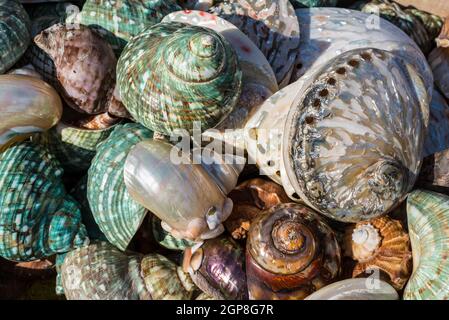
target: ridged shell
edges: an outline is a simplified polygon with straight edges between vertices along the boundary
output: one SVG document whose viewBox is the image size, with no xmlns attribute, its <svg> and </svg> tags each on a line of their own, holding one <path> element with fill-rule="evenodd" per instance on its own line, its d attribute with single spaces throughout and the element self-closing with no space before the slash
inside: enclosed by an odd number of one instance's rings
<svg viewBox="0 0 449 320">
<path fill-rule="evenodd" d="M 173 262 L 158 254 L 151 254 L 146 256 L 130 253 L 121 252 L 111 245 L 104 242 L 99 242 L 68 253 L 61 267 L 61 276 L 65 294 L 68 300 L 153 300 L 166 299 L 170 300 L 190 298 L 194 287 L 188 275 L 183 272 L 181 267 L 176 266 Z"/>
<path fill-rule="evenodd" d="M 125 186 L 123 173 L 126 158 L 132 147 L 141 141 L 152 137 L 152 132 L 138 124 L 127 124 L 123 125 L 117 125 L 108 138 L 98 145 L 96 154 L 92 161 L 92 164 L 88 172 L 88 177 L 87 194 L 91 210 L 98 225 L 109 241 L 120 249 L 124 251 L 135 234 L 143 220 L 146 214 L 146 209 L 134 201 L 130 196 Z"/>
<path fill-rule="evenodd" d="M 248 278 L 249 299 L 289 299 L 293 300 L 302 299 L 334 280 L 338 275 L 340 267 L 340 248 L 332 230 L 319 215 L 309 208 L 302 205 L 289 203 L 276 205 L 260 215 L 253 221 L 248 236 L 246 256 L 246 274 Z"/>
<path fill-rule="evenodd" d="M 221 35 L 209 29 L 180 23 L 161 23 L 146 29 L 131 40 L 124 50 L 118 62 L 117 71 L 117 77 L 120 95 L 124 104 L 133 117 L 140 123 L 154 131 L 169 135 L 177 128 L 193 132 L 193 121 L 200 121 L 202 130 L 217 126 L 234 108 L 240 95 L 241 90 L 242 74 L 234 51 L 230 45 Z"/>
<path fill-rule="evenodd" d="M 413 273 L 405 289 L 403 298 L 406 300 L 445 300 L 449 299 L 449 266 L 448 262 L 449 240 L 449 197 L 434 192 L 422 190 L 416 190 L 408 196 L 407 203 L 407 216 L 413 256 Z"/>
<path fill-rule="evenodd" d="M 0 152 L 13 143 L 28 138 L 33 133 L 47 130 L 54 126 L 60 119 L 62 115 L 62 103 L 57 93 L 53 88 L 43 81 L 33 77 L 22 75 L 0 75 L 0 113 L 2 117 L 0 124 Z"/>
<path fill-rule="evenodd" d="M 0 21 L 2 22 L 0 26 L 0 74 L 4 73 L 16 63 L 25 52 L 30 42 L 30 20 L 28 15 L 21 4 L 16 0 L 0 0 Z"/>
<path fill-rule="evenodd" d="M 362 278 L 356 279 L 348 279 L 333 283 L 324 287 L 310 295 L 304 300 L 399 300 L 399 296 L 395 289 L 387 283 L 381 280 L 374 280 Z"/>
<path fill-rule="evenodd" d="M 250 38 L 262 52 L 270 63 L 275 74 L 279 86 L 282 87 L 288 84 L 290 79 L 298 52 L 300 37 L 300 31 L 297 19 L 293 7 L 288 0 L 227 0 L 219 2 L 208 11 L 227 20 L 233 24 Z"/>
<path fill-rule="evenodd" d="M 81 215 L 78 203 L 66 193 L 61 178 L 63 171 L 56 159 L 42 147 L 28 142 L 24 142 L 8 149 L 0 154 L 0 220 L 0 255 L 5 258 L 16 261 L 31 261 L 67 251 L 88 244 L 87 231 L 81 221 Z"/>
<path fill-rule="evenodd" d="M 84 5 L 76 21 L 82 24 L 89 26 L 105 35 L 105 39 L 113 46 L 116 52 L 121 52 L 129 40 L 147 27 L 151 26 L 160 22 L 165 15 L 175 11 L 181 10 L 181 7 L 177 5 L 175 0 L 153 0 L 149 1 L 137 0 L 87 0 Z"/>
<path fill-rule="evenodd" d="M 185 239 L 181 239 L 173 237 L 170 233 L 163 229 L 161 225 L 161 221 L 156 215 L 151 215 L 151 224 L 153 236 L 156 241 L 162 246 L 168 249 L 173 250 L 179 250 L 181 251 L 186 249 L 186 248 L 194 246 L 196 243 Z"/>
</svg>

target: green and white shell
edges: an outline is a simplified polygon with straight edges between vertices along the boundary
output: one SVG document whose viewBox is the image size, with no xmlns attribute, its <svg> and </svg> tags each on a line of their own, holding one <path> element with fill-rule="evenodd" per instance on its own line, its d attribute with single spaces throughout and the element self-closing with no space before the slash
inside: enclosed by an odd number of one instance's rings
<svg viewBox="0 0 449 320">
<path fill-rule="evenodd" d="M 30 42 L 30 20 L 28 15 L 20 2 L 16 0 L 0 0 L 0 22 L 1 20 L 0 29 L 0 74 L 3 74 L 17 62 L 25 52 Z"/>
<path fill-rule="evenodd" d="M 448 257 L 449 247 L 449 196 L 425 190 L 416 190 L 408 196 L 407 203 L 407 213 L 408 227 L 411 241 L 413 258 L 413 273 L 406 286 L 403 298 L 407 300 L 445 300 L 449 299 L 449 261 Z"/>
<path fill-rule="evenodd" d="M 0 154 L 0 256 L 10 260 L 19 261 L 30 261 L 64 252 L 88 244 L 87 232 L 81 221 L 81 215 L 79 204 L 70 196 L 66 192 L 61 180 L 63 171 L 56 159 L 41 146 L 29 142 L 26 142 L 13 146 Z"/>
<path fill-rule="evenodd" d="M 151 254 L 144 256 L 130 252 L 123 253 L 111 245 L 104 242 L 98 242 L 68 253 L 61 267 L 61 280 L 67 300 L 187 300 L 191 298 L 195 287 L 187 273 L 174 263 L 163 256 L 158 254 Z"/>
<path fill-rule="evenodd" d="M 214 31 L 206 28 L 180 23 L 171 22 L 158 24 L 148 28 L 132 39 L 125 48 L 118 62 L 117 69 L 117 83 L 122 102 L 135 120 L 153 131 L 169 135 L 176 129 L 184 129 L 192 133 L 194 122 L 199 121 L 203 130 L 216 126 L 233 110 L 237 103 L 240 95 L 242 82 L 242 75 L 235 52 L 227 41 L 220 35 Z"/>
<path fill-rule="evenodd" d="M 125 186 L 123 170 L 126 158 L 129 152 L 135 145 L 143 140 L 152 138 L 152 132 L 138 124 L 132 123 L 123 125 L 117 125 L 109 137 L 98 146 L 96 154 L 92 161 L 92 164 L 88 172 L 87 196 L 92 213 L 101 230 L 110 242 L 121 250 L 125 250 L 141 224 L 147 212 L 146 209 L 132 199 L 129 194 Z"/>
</svg>

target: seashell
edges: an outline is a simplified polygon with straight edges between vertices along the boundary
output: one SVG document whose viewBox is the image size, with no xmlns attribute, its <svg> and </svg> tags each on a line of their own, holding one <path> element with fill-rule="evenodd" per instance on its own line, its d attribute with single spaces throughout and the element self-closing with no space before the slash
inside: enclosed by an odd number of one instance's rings
<svg viewBox="0 0 449 320">
<path fill-rule="evenodd" d="M 249 299 L 289 299 L 293 300 L 302 299 L 334 280 L 338 274 L 340 266 L 340 249 L 333 232 L 320 216 L 310 209 L 300 204 L 289 203 L 277 205 L 267 210 L 253 220 L 248 236 L 246 256 L 246 273 L 248 280 Z"/>
<path fill-rule="evenodd" d="M 195 287 L 188 274 L 184 273 L 181 268 L 160 254 L 150 254 L 145 256 L 129 252 L 123 253 L 111 245 L 105 242 L 98 242 L 68 253 L 61 267 L 61 276 L 65 294 L 68 300 L 160 300 L 164 299 L 173 300 L 190 299 Z"/>
<path fill-rule="evenodd" d="M 164 141 L 158 140 L 146 140 L 136 145 L 128 154 L 124 170 L 125 183 L 128 191 L 133 199 L 159 217 L 163 222 L 163 228 L 177 238 L 182 238 L 194 241 L 216 237 L 224 231 L 222 223 L 230 214 L 232 210 L 232 201 L 225 196 L 236 186 L 238 176 L 242 168 L 236 165 L 214 162 L 208 165 L 192 159 L 186 153 Z M 205 195 L 204 190 L 209 190 Z"/>
<path fill-rule="evenodd" d="M 214 298 L 220 300 L 228 299 L 233 300 L 239 300 L 248 299 L 247 284 L 245 272 L 245 254 L 243 248 L 232 239 L 226 236 L 222 236 L 218 238 L 206 240 L 199 248 L 195 247 L 186 249 L 184 253 L 184 270 L 188 271 L 194 283 L 204 292 Z"/>
<path fill-rule="evenodd" d="M 43 148 L 29 142 L 25 142 L 8 149 L 0 154 L 0 208 L 2 208 L 0 216 L 0 256 L 13 261 L 30 261 L 47 257 L 73 249 L 88 244 L 86 229 L 82 224 L 79 206 L 73 198 L 66 193 L 61 178 L 63 172 L 57 160 Z"/>
<path fill-rule="evenodd" d="M 416 185 L 431 190 L 445 194 L 449 192 L 449 149 L 444 150 L 428 156 L 424 158 L 421 170 Z"/>
<path fill-rule="evenodd" d="M 385 216 L 364 222 L 360 222 L 346 229 L 344 240 L 344 249 L 347 255 L 358 262 L 352 272 L 352 277 L 357 277 L 364 274 L 369 274 L 368 270 L 378 269 L 388 276 L 388 282 L 396 289 L 401 291 L 410 276 L 412 267 L 411 263 L 412 255 L 410 249 L 410 240 L 408 235 L 404 230 L 400 222 Z"/>
<path fill-rule="evenodd" d="M 445 2 L 446 1 L 440 2 L 441 1 L 434 2 L 430 2 L 427 0 L 396 0 L 395 2 L 405 6 L 412 6 L 420 10 L 432 13 L 432 14 L 444 17 L 449 15 L 449 3 Z"/>
<path fill-rule="evenodd" d="M 96 154 L 89 169 L 88 173 L 87 196 L 91 210 L 96 222 L 110 243 L 111 243 L 121 250 L 125 250 L 141 224 L 147 212 L 146 209 L 134 201 L 130 196 L 125 186 L 124 175 L 124 167 L 126 158 L 131 148 L 141 141 L 152 137 L 152 132 L 138 124 L 131 123 L 123 125 L 117 125 L 107 139 L 98 145 Z"/>
<path fill-rule="evenodd" d="M 200 121 L 202 130 L 217 126 L 234 108 L 240 95 L 242 75 L 235 53 L 229 43 L 220 35 L 214 31 L 206 28 L 179 23 L 161 23 L 146 29 L 132 40 L 124 50 L 118 62 L 117 75 L 119 92 L 124 104 L 133 117 L 140 123 L 154 131 L 169 135 L 176 129 L 184 129 L 192 133 L 194 122 Z"/>
<path fill-rule="evenodd" d="M 281 186 L 273 182 L 261 179 L 262 178 L 255 178 L 246 181 L 240 184 L 227 195 L 233 202 L 233 209 L 231 214 L 224 224 L 227 229 L 234 239 L 242 239 L 246 238 L 252 220 L 265 210 L 266 210 L 277 204 L 290 202 L 289 198 Z"/>
<path fill-rule="evenodd" d="M 386 0 L 373 0 L 362 7 L 361 11 L 370 14 L 380 14 L 381 17 L 389 21 L 397 26 L 414 40 L 425 54 L 428 54 L 432 48 L 433 44 L 433 40 L 436 35 L 428 32 L 428 31 L 420 18 L 411 12 L 402 9 L 397 3 Z"/>
<path fill-rule="evenodd" d="M 153 236 L 158 243 L 162 246 L 168 249 L 173 250 L 184 250 L 195 245 L 195 242 L 180 238 L 176 238 L 170 234 L 170 233 L 163 229 L 162 225 L 162 221 L 155 215 L 151 215 L 151 227 Z"/>
<path fill-rule="evenodd" d="M 290 2 L 293 6 L 296 9 L 300 8 L 321 7 L 335 7 L 337 4 L 338 0 L 290 0 Z"/>
<path fill-rule="evenodd" d="M 441 17 L 437 15 L 431 14 L 427 12 L 417 9 L 413 7 L 403 9 L 406 13 L 411 14 L 420 19 L 426 29 L 427 33 L 429 34 L 430 38 L 434 39 L 440 34 L 442 27 L 444 23 L 444 19 Z M 432 44 L 433 46 L 433 42 L 432 40 Z"/>
<path fill-rule="evenodd" d="M 446 19 L 443 28 L 440 34 L 436 40 L 438 47 L 432 50 L 428 57 L 428 60 L 433 72 L 435 80 L 435 85 L 440 89 L 442 94 L 447 98 L 449 98 L 449 79 L 447 71 L 449 67 L 449 20 L 447 17 Z"/>
<path fill-rule="evenodd" d="M 69 106 L 82 113 L 95 114 L 103 113 L 107 111 L 114 115 L 122 117 L 126 116 L 126 111 L 114 94 L 115 84 L 115 71 L 116 59 L 110 45 L 97 34 L 85 26 L 81 25 L 77 28 L 62 24 L 56 24 L 44 31 L 34 38 L 34 42 L 51 57 L 56 68 L 57 77 L 62 89 L 60 93 Z"/>
<path fill-rule="evenodd" d="M 43 80 L 41 76 L 30 63 L 26 65 L 20 68 L 10 70 L 7 74 L 14 75 L 20 75 L 27 76 Z"/>
<path fill-rule="evenodd" d="M 87 0 L 77 18 L 76 21 L 80 23 L 91 27 L 100 33 L 106 35 L 105 39 L 114 47 L 116 52 L 121 52 L 128 42 L 145 28 L 161 22 L 162 18 L 168 14 L 182 9 L 174 0 L 160 0 L 146 1 L 124 0 Z"/>
<path fill-rule="evenodd" d="M 16 0 L 0 0 L 0 21 L 2 21 L 0 28 L 0 74 L 4 73 L 16 63 L 25 52 L 30 42 L 30 20 L 28 15 L 21 4 Z"/>
<path fill-rule="evenodd" d="M 449 223 L 449 197 L 434 192 L 422 190 L 415 190 L 407 197 L 407 215 L 413 258 L 413 272 L 409 280 L 405 289 L 403 298 L 406 300 L 444 300 L 449 299 L 449 291 L 447 283 L 447 276 L 448 264 L 447 253 L 449 249 L 448 233 L 447 230 Z"/>
<path fill-rule="evenodd" d="M 226 0 L 218 2 L 215 6 L 210 8 L 209 12 L 227 20 L 233 24 L 251 39 L 267 58 L 276 76 L 277 82 L 281 88 L 288 84 L 290 79 L 298 52 L 300 37 L 300 31 L 298 23 L 293 7 L 288 0 L 256 0 Z"/>
<path fill-rule="evenodd" d="M 60 119 L 62 115 L 62 103 L 57 93 L 53 88 L 43 81 L 37 78 L 23 75 L 0 75 L 0 112 L 2 115 L 2 120 L 0 123 L 0 152 L 6 149 L 9 145 L 27 138 L 33 133 L 47 130 L 56 124 Z"/>
<path fill-rule="evenodd" d="M 360 278 L 355 279 L 348 279 L 336 282 L 326 286 L 308 296 L 305 300 L 399 300 L 399 296 L 395 289 L 387 283 L 381 280 L 374 280 L 374 284 L 370 279 Z"/>
</svg>

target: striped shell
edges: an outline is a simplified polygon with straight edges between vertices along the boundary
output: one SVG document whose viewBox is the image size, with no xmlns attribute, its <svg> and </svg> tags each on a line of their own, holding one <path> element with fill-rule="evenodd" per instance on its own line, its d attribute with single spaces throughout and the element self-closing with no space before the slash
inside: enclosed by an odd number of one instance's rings
<svg viewBox="0 0 449 320">
<path fill-rule="evenodd" d="M 108 138 L 98 145 L 96 154 L 92 161 L 92 164 L 88 172 L 88 177 L 87 194 L 91 210 L 94 217 L 101 230 L 110 242 L 121 250 L 125 250 L 141 224 L 146 214 L 146 209 L 134 201 L 130 196 L 125 186 L 124 175 L 124 167 L 126 158 L 132 147 L 141 141 L 152 137 L 152 132 L 138 124 L 134 124 L 117 125 Z"/>
<path fill-rule="evenodd" d="M 16 0 L 0 0 L 0 21 L 2 22 L 0 26 L 0 74 L 4 73 L 16 63 L 25 52 L 30 42 L 30 20 L 28 15 L 21 4 Z"/>
<path fill-rule="evenodd" d="M 88 240 L 86 230 L 81 221 L 81 215 L 78 203 L 66 193 L 61 178 L 63 171 L 56 159 L 42 147 L 28 142 L 24 142 L 8 149 L 0 154 L 0 220 L 0 256 L 15 261 L 29 261 L 44 258 L 58 253 L 62 253 L 87 244 Z"/>
<path fill-rule="evenodd" d="M 448 258 L 449 244 L 449 197 L 444 195 L 429 191 L 421 190 L 416 190 L 408 196 L 407 203 L 407 214 L 413 257 L 413 273 L 405 289 L 403 299 L 408 300 L 445 300 L 449 299 L 449 262 Z"/>
<path fill-rule="evenodd" d="M 33 132 L 41 132 L 49 129 L 55 125 L 60 119 L 62 115 L 62 103 L 57 93 L 53 88 L 43 81 L 37 78 L 23 75 L 0 75 L 0 113 L 2 116 L 0 123 L 0 152 L 13 143 L 28 138 Z"/>
<path fill-rule="evenodd" d="M 133 117 L 140 123 L 154 131 L 169 135 L 176 129 L 185 129 L 189 132 L 193 131 L 193 122 L 199 121 L 203 130 L 216 126 L 234 109 L 240 95 L 242 79 L 242 74 L 234 51 L 228 42 L 219 34 L 209 29 L 180 23 L 161 23 L 146 29 L 132 40 L 125 48 L 118 62 L 117 71 L 117 81 L 121 98 L 124 104 Z"/>
<path fill-rule="evenodd" d="M 166 258 L 158 254 L 150 254 L 146 256 L 132 253 L 123 253 L 111 245 L 104 242 L 98 242 L 68 253 L 61 267 L 61 278 L 67 300 L 163 300 L 187 300 L 191 298 L 194 288 L 188 274 L 184 273 L 181 268 Z"/>
<path fill-rule="evenodd" d="M 250 38 L 262 52 L 270 63 L 275 74 L 279 86 L 282 87 L 288 84 L 290 79 L 298 52 L 300 37 L 300 31 L 298 23 L 293 7 L 288 0 L 227 0 L 219 2 L 208 11 L 227 20 L 233 24 Z"/>
</svg>

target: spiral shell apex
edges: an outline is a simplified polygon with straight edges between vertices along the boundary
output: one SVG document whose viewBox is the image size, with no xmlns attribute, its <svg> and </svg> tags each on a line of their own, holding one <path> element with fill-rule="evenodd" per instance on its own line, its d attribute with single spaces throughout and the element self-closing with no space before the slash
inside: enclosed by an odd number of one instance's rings
<svg viewBox="0 0 449 320">
<path fill-rule="evenodd" d="M 173 23 L 161 23 L 146 29 L 137 36 L 133 38 L 125 48 L 118 62 L 117 75 L 120 96 L 126 108 L 137 121 L 153 131 L 168 135 L 175 129 L 187 129 L 190 133 L 193 129 L 193 122 L 199 121 L 203 130 L 216 126 L 232 111 L 236 104 L 241 91 L 242 73 L 238 64 L 236 56 L 231 46 L 221 35 L 209 29 L 185 24 L 172 22 Z"/>
</svg>

